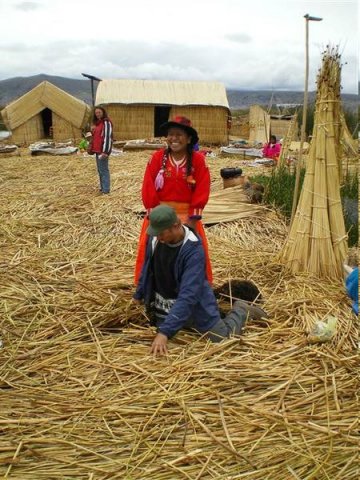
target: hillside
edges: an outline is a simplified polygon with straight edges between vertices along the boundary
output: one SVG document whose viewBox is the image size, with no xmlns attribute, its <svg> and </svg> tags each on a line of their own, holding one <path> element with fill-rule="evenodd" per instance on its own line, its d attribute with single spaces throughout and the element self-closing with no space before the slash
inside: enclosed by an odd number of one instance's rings
<svg viewBox="0 0 360 480">
<path fill-rule="evenodd" d="M 86 79 L 81 80 L 43 74 L 39 74 L 31 77 L 16 77 L 0 81 L 0 105 L 4 106 L 12 101 L 28 92 L 41 82 L 46 81 L 51 83 L 72 95 L 90 104 L 91 102 L 91 90 L 90 81 Z"/>
<path fill-rule="evenodd" d="M 231 109 L 245 109 L 254 104 L 269 106 L 270 102 L 273 104 L 303 104 L 303 92 L 299 91 L 265 91 L 232 90 L 228 89 L 227 92 L 228 101 Z M 344 109 L 353 111 L 355 112 L 358 107 L 358 96 L 354 94 L 342 94 L 342 100 Z M 309 103 L 314 102 L 316 92 L 309 92 Z"/>
<path fill-rule="evenodd" d="M 16 77 L 0 81 L 0 106 L 4 106 L 29 91 L 43 81 L 48 81 L 74 96 L 91 104 L 91 90 L 90 81 L 86 79 L 73 79 L 62 77 L 43 74 L 29 77 Z M 268 105 L 272 97 L 272 103 L 296 103 L 301 104 L 303 100 L 303 93 L 299 91 L 267 91 L 241 90 L 228 89 L 227 93 L 229 104 L 231 109 L 244 109 L 253 104 Z M 343 94 L 343 103 L 345 108 L 355 111 L 358 105 L 358 96 L 354 94 Z M 309 98 L 310 101 L 314 100 L 315 93 L 310 91 Z"/>
</svg>

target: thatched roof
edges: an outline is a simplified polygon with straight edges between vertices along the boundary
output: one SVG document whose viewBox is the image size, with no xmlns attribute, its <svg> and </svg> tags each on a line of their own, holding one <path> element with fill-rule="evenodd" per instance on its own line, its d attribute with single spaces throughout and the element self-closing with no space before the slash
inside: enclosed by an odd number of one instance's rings
<svg viewBox="0 0 360 480">
<path fill-rule="evenodd" d="M 73 125 L 78 128 L 83 128 L 88 120 L 90 113 L 90 107 L 82 101 L 74 97 L 50 83 L 46 81 L 44 81 L 28 92 L 4 108 L 1 112 L 5 125 L 9 130 L 13 130 L 23 124 L 46 108 L 48 108 Z"/>
<path fill-rule="evenodd" d="M 115 80 L 104 80 L 100 82 L 97 89 L 96 100 L 96 104 L 152 104 L 185 106 L 194 105 L 223 107 L 229 109 L 228 100 L 226 94 L 225 86 L 219 82 L 171 81 L 141 80 L 134 80 L 119 79 Z"/>
</svg>

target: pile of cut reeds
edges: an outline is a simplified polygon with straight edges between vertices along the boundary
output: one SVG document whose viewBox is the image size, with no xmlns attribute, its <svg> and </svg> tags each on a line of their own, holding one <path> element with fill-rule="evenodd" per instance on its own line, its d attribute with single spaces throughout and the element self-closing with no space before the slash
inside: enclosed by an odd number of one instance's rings
<svg viewBox="0 0 360 480">
<path fill-rule="evenodd" d="M 0 283 L 0 328 L 3 347 L 0 351 L 0 477 L 18 480 L 118 479 L 141 480 L 224 479 L 275 480 L 281 479 L 352 480 L 358 479 L 358 360 L 357 351 L 358 327 L 341 281 L 333 280 L 322 281 L 310 274 L 293 275 L 276 260 L 286 235 L 286 223 L 274 213 L 208 228 L 207 232 L 216 286 L 234 277 L 252 280 L 260 288 L 269 320 L 248 323 L 243 335 L 214 345 L 189 332 L 181 332 L 169 341 L 169 357 L 153 359 L 148 352 L 155 332 L 148 326 L 142 307 L 131 305 L 133 269 L 141 220 L 130 207 L 139 201 L 141 179 L 149 153 L 128 152 L 120 158 L 110 158 L 112 194 L 97 197 L 97 174 L 93 159 L 86 157 L 31 157 L 22 151 L 22 157 L 1 158 L 0 224 Z M 329 344 L 309 345 L 306 336 L 316 321 L 330 314 L 338 318 L 337 333 Z M 215 186 L 217 173 L 227 160 L 209 159 Z"/>
<path fill-rule="evenodd" d="M 313 137 L 308 158 L 303 186 L 297 210 L 281 257 L 284 263 L 294 272 L 310 272 L 323 277 L 341 278 L 343 274 L 343 264 L 347 254 L 347 238 L 342 209 L 340 193 L 341 160 L 340 149 L 341 111 L 340 96 L 340 75 L 341 71 L 340 56 L 337 50 L 329 48 L 323 53 L 322 67 L 318 75 Z"/>
</svg>

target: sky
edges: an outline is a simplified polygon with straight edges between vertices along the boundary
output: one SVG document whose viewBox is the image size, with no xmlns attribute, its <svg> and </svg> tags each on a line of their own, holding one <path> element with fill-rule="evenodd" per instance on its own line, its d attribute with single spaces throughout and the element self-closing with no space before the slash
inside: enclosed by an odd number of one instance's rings
<svg viewBox="0 0 360 480">
<path fill-rule="evenodd" d="M 221 81 L 227 88 L 240 89 L 292 90 L 303 91 L 305 78 L 305 14 L 324 18 L 321 22 L 309 21 L 309 90 L 315 90 L 316 73 L 321 64 L 321 53 L 328 44 L 338 46 L 342 57 L 342 84 L 344 93 L 358 93 L 359 65 L 359 9 L 357 0 L 330 1 L 322 0 L 301 1 L 295 0 L 37 0 L 28 1 L 13 0 L 0 0 L 1 35 L 0 42 L 0 80 L 21 76 L 25 77 L 42 73 L 71 78 L 83 78 L 80 73 L 87 73 L 103 79 L 125 78 L 134 79 Z"/>
</svg>

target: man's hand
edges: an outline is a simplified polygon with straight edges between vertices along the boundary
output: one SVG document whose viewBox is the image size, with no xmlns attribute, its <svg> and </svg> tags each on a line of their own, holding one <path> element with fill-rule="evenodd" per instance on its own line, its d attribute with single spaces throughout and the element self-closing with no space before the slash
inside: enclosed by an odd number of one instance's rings
<svg viewBox="0 0 360 480">
<path fill-rule="evenodd" d="M 151 352 L 155 357 L 158 353 L 161 357 L 161 355 L 166 355 L 168 352 L 167 347 L 167 343 L 168 339 L 167 336 L 161 333 L 157 333 L 157 334 L 154 339 L 151 348 Z"/>
</svg>

